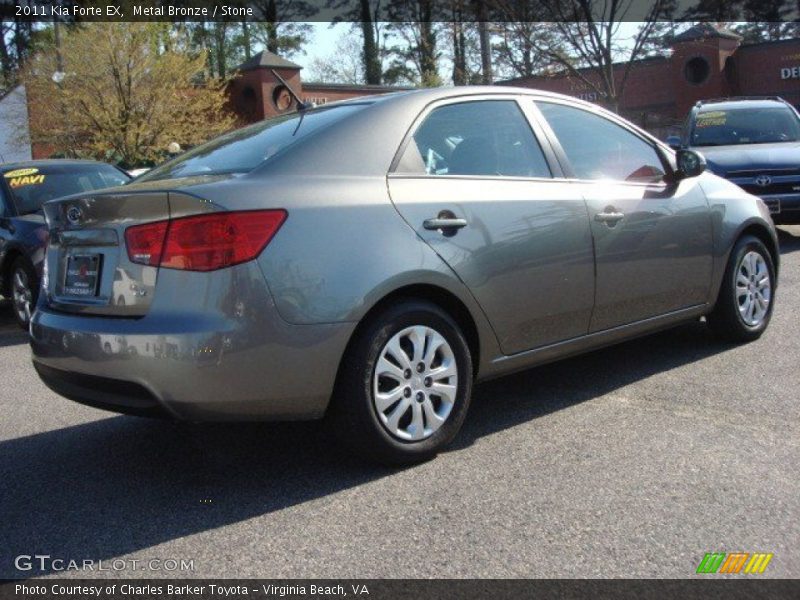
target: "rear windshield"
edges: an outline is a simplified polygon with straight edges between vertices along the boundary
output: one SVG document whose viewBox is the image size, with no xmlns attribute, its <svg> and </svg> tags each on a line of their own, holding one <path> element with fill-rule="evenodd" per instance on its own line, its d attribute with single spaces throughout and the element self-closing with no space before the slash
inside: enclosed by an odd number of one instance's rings
<svg viewBox="0 0 800 600">
<path fill-rule="evenodd" d="M 277 117 L 242 128 L 219 137 L 195 148 L 139 177 L 136 182 L 157 180 L 198 175 L 210 175 L 249 172 L 287 147 L 310 134 L 347 116 L 363 108 L 366 104 L 361 103 L 310 110 Z"/>
<path fill-rule="evenodd" d="M 739 108 L 727 110 L 711 110 L 699 112 L 691 135 L 690 146 L 709 146 L 787 142 L 800 140 L 800 121 L 791 109 L 784 107 L 773 108 Z"/>
<path fill-rule="evenodd" d="M 69 195 L 122 185 L 130 180 L 128 176 L 113 166 L 105 164 L 72 164 L 46 165 L 35 167 L 16 168 L 3 173 L 4 180 L 11 192 L 18 214 L 30 214 L 40 210 L 44 202 Z"/>
</svg>

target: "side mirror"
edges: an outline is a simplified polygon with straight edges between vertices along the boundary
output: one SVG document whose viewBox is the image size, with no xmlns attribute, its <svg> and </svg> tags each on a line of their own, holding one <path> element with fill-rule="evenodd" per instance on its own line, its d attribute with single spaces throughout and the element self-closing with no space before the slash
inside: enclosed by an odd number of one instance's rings
<svg viewBox="0 0 800 600">
<path fill-rule="evenodd" d="M 671 135 L 666 138 L 666 142 L 668 146 L 674 150 L 679 150 L 681 147 L 681 140 L 679 136 Z"/>
<path fill-rule="evenodd" d="M 676 152 L 677 175 L 679 179 L 689 178 L 698 176 L 706 170 L 706 161 L 702 154 L 692 150 L 681 149 Z"/>
</svg>

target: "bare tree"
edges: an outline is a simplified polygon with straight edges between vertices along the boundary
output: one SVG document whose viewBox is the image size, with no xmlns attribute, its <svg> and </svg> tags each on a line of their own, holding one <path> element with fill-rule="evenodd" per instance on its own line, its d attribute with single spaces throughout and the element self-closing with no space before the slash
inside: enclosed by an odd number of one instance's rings
<svg viewBox="0 0 800 600">
<path fill-rule="evenodd" d="M 632 9 L 640 9 L 642 5 L 633 0 L 543 0 L 544 13 L 554 26 L 554 39 L 533 40 L 534 49 L 544 55 L 567 74 L 583 84 L 613 110 L 617 110 L 632 68 L 638 59 L 644 56 L 657 22 L 673 8 L 673 0 L 652 0 L 636 33 L 622 45 L 621 25 L 631 19 Z"/>
<path fill-rule="evenodd" d="M 381 0 L 359 0 L 355 3 L 351 0 L 327 0 L 327 7 L 339 11 L 339 15 L 333 23 L 349 22 L 356 28 L 360 30 L 362 44 L 361 57 L 365 83 L 378 85 L 383 82 L 383 62 L 382 31 L 385 6 Z"/>
<path fill-rule="evenodd" d="M 337 41 L 335 48 L 332 54 L 324 58 L 318 57 L 312 60 L 308 68 L 308 75 L 303 78 L 314 82 L 331 83 L 364 84 L 364 71 L 360 54 L 361 48 L 361 41 L 355 36 L 348 32 L 342 34 Z"/>
<path fill-rule="evenodd" d="M 491 0 L 491 8 L 499 20 L 494 23 L 494 32 L 498 40 L 494 47 L 498 67 L 509 77 L 527 77 L 550 70 L 553 66 L 552 52 L 558 43 L 557 28 L 554 23 L 543 20 L 544 8 L 541 0 Z M 551 53 L 544 53 L 539 49 L 545 47 L 550 48 Z"/>
</svg>

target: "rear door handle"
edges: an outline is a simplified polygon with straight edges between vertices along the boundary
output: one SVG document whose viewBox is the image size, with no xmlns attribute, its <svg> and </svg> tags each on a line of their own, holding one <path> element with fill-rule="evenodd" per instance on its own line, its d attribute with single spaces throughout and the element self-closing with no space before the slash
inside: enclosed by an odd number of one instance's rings
<svg viewBox="0 0 800 600">
<path fill-rule="evenodd" d="M 428 219 L 423 222 L 423 227 L 427 230 L 452 229 L 459 229 L 464 227 L 467 225 L 467 221 L 462 218 L 431 218 L 433 219 Z"/>
<path fill-rule="evenodd" d="M 608 223 L 612 224 L 616 223 L 624 218 L 624 213 L 618 212 L 607 211 L 607 212 L 596 213 L 594 217 L 595 221 Z"/>
</svg>

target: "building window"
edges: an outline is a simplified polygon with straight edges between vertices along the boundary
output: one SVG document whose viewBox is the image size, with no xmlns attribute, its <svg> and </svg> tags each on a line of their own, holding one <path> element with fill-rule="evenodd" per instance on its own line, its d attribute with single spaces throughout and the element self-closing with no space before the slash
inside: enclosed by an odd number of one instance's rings
<svg viewBox="0 0 800 600">
<path fill-rule="evenodd" d="M 684 68 L 684 75 L 686 80 L 690 83 L 696 85 L 702 84 L 707 80 L 710 73 L 710 66 L 707 60 L 704 57 L 698 56 L 688 60 Z"/>
</svg>

